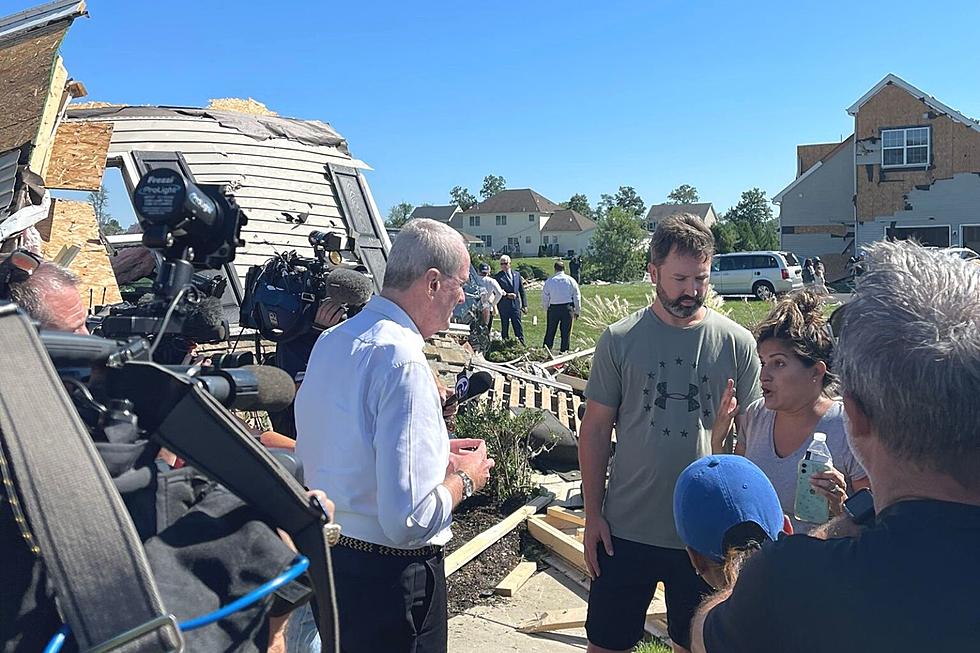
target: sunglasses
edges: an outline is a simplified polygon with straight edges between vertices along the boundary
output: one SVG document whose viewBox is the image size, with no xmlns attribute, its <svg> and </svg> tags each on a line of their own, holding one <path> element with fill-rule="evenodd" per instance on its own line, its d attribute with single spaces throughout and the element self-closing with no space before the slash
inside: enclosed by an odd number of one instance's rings
<svg viewBox="0 0 980 653">
<path fill-rule="evenodd" d="M 0 264 L 0 297 L 9 299 L 9 287 L 11 283 L 19 283 L 25 281 L 40 267 L 42 260 L 37 254 L 25 249 L 16 249 L 7 256 Z"/>
</svg>

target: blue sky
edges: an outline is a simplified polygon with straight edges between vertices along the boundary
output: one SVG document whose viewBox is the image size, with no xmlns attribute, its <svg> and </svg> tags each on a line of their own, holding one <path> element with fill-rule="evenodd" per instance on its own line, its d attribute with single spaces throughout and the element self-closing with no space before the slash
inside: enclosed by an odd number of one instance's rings
<svg viewBox="0 0 980 653">
<path fill-rule="evenodd" d="M 328 121 L 348 139 L 353 154 L 374 167 L 368 179 L 383 215 L 397 202 L 448 203 L 448 189 L 461 184 L 477 195 L 485 173 L 503 174 L 510 187 L 531 187 L 557 203 L 580 191 L 593 203 L 622 185 L 633 185 L 648 205 L 662 201 L 671 189 L 682 183 L 694 184 L 719 212 L 736 203 L 742 191 L 757 185 L 773 196 L 794 178 L 796 144 L 837 141 L 853 129 L 845 109 L 890 71 L 968 116 L 980 117 L 980 50 L 977 46 L 978 2 L 911 3 L 553 2 L 256 2 L 88 0 L 91 18 L 76 22 L 61 51 L 71 76 L 84 82 L 92 100 L 137 104 L 205 105 L 213 97 L 254 97 L 282 115 Z M 30 2 L 0 0 L 0 15 L 23 9 Z"/>
</svg>

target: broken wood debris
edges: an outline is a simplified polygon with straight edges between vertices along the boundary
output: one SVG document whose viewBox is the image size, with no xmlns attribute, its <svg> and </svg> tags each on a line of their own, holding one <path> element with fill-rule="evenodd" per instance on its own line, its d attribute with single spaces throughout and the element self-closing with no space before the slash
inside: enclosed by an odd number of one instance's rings
<svg viewBox="0 0 980 653">
<path fill-rule="evenodd" d="M 535 618 L 526 622 L 517 628 L 518 632 L 529 633 L 549 632 L 583 627 L 586 623 L 587 611 L 586 607 L 549 611 L 541 613 Z M 666 616 L 666 607 L 661 596 L 659 601 L 656 597 L 649 607 L 646 613 L 647 618 L 661 618 Z"/>
<path fill-rule="evenodd" d="M 518 592 L 537 570 L 537 566 L 536 562 L 524 561 L 518 564 L 494 589 L 495 594 L 508 597 L 512 596 Z"/>
<path fill-rule="evenodd" d="M 595 347 L 560 356 L 549 361 L 540 364 L 544 369 L 550 369 L 577 359 L 593 355 L 595 351 Z"/>
<path fill-rule="evenodd" d="M 449 576 L 498 541 L 517 527 L 529 516 L 534 514 L 554 500 L 554 495 L 549 493 L 535 498 L 490 528 L 482 532 L 445 558 L 445 576 Z"/>
</svg>

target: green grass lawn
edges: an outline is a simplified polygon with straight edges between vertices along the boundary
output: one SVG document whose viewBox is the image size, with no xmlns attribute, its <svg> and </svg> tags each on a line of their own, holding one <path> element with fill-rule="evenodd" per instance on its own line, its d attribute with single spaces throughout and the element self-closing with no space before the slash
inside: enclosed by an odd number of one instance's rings
<svg viewBox="0 0 980 653">
<path fill-rule="evenodd" d="M 628 302 L 631 310 L 637 310 L 648 305 L 648 297 L 652 295 L 653 289 L 650 283 L 639 283 L 599 285 L 583 285 L 581 289 L 584 303 L 590 298 L 599 296 L 609 300 L 617 296 L 622 300 Z M 541 290 L 527 290 L 527 296 L 529 313 L 523 317 L 523 322 L 526 343 L 530 346 L 541 346 L 546 328 L 546 316 L 541 304 Z M 753 299 L 746 301 L 739 299 L 725 301 L 725 308 L 731 310 L 730 317 L 749 329 L 769 312 L 771 304 Z M 581 339 L 594 342 L 601 333 L 600 329 L 590 328 L 579 320 L 573 324 L 572 339 L 573 350 Z M 495 318 L 494 329 L 500 329 L 499 317 Z M 556 337 L 556 347 L 560 343 Z M 536 316 L 537 324 L 533 324 Z"/>
<path fill-rule="evenodd" d="M 653 641 L 640 643 L 636 648 L 634 648 L 632 653 L 671 653 L 672 649 L 670 645 L 664 643 L 658 640 L 651 640 Z"/>
</svg>

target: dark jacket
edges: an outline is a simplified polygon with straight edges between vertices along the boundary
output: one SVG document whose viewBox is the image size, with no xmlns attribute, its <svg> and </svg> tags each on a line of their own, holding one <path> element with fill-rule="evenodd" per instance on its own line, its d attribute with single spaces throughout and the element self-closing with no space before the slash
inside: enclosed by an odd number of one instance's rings
<svg viewBox="0 0 980 653">
<path fill-rule="evenodd" d="M 527 305 L 527 300 L 520 273 L 513 269 L 508 273 L 502 270 L 494 276 L 504 293 L 517 293 L 517 298 L 513 300 L 505 298 L 501 299 L 498 305 L 498 310 L 503 314 L 508 311 L 520 311 L 521 308 Z"/>
</svg>

